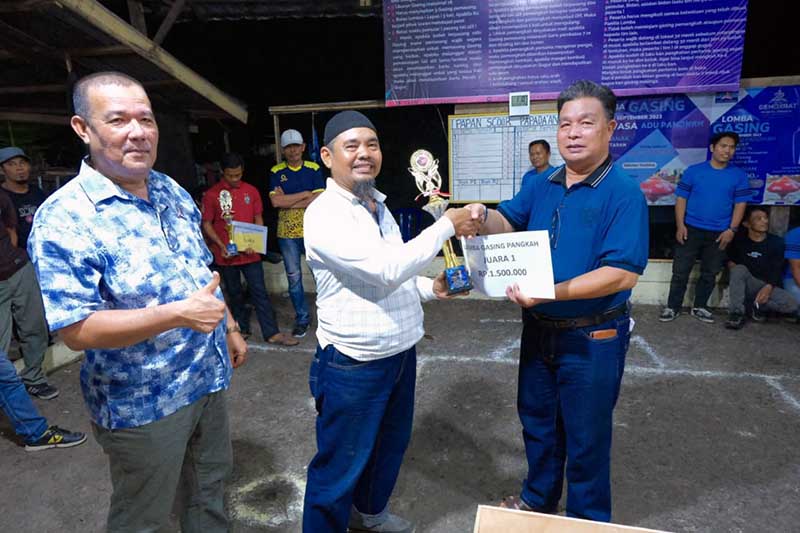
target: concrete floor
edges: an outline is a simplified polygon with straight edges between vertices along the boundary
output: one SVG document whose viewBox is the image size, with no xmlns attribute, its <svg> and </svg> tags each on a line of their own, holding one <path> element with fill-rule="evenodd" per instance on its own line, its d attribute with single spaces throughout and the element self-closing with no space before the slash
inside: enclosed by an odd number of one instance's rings
<svg viewBox="0 0 800 533">
<path fill-rule="evenodd" d="M 800 454 L 796 453 L 800 431 L 800 326 L 783 323 L 749 324 L 740 332 L 725 331 L 721 323 L 706 326 L 685 315 L 671 324 L 659 324 L 655 307 L 639 306 L 621 396 L 616 412 L 612 471 L 615 522 L 673 531 L 800 531 Z M 420 342 L 416 415 L 413 437 L 392 502 L 393 510 L 416 521 L 420 532 L 471 532 L 477 504 L 498 502 L 503 496 L 517 493 L 525 467 L 519 424 L 515 410 L 516 365 L 521 327 L 518 308 L 506 302 L 460 301 L 426 304 L 426 329 L 431 335 Z M 234 532 L 298 532 L 306 465 L 314 453 L 314 413 L 307 386 L 307 369 L 316 341 L 311 334 L 295 349 L 281 349 L 252 341 L 249 362 L 235 374 L 229 396 L 236 470 L 227 491 Z M 0 418 L 0 465 L 5 481 L 0 489 L 0 532 L 100 531 L 103 527 L 110 489 L 106 459 L 95 440 L 75 449 L 27 453 L 18 446 L 6 418 Z M 52 423 L 87 432 L 91 431 L 79 391 L 77 363 L 52 374 L 51 379 L 63 392 L 57 400 L 36 403 Z M 275 297 L 277 311 L 286 326 L 292 313 L 286 300 Z"/>
</svg>

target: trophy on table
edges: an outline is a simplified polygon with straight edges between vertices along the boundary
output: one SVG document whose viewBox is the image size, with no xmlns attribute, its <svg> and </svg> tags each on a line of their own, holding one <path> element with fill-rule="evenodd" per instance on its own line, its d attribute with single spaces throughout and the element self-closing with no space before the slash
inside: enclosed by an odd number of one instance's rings
<svg viewBox="0 0 800 533">
<path fill-rule="evenodd" d="M 439 220 L 447 209 L 449 202 L 445 197 L 450 195 L 440 192 L 442 178 L 438 171 L 438 160 L 434 159 L 431 153 L 424 149 L 420 149 L 411 154 L 409 171 L 414 176 L 417 187 L 421 192 L 420 196 L 428 196 L 428 203 L 422 208 L 432 215 L 435 220 Z M 456 255 L 453 249 L 452 242 L 448 239 L 443 246 L 443 251 L 445 263 L 445 277 L 450 295 L 466 292 L 472 289 L 472 285 L 469 274 L 465 266 Z"/>
<path fill-rule="evenodd" d="M 222 217 L 226 224 L 226 231 L 228 238 L 228 242 L 225 247 L 226 252 L 229 258 L 230 257 L 238 255 L 238 250 L 233 238 L 234 230 L 232 223 L 233 219 L 232 209 L 233 203 L 230 191 L 222 189 L 219 194 L 219 203 L 222 213 Z"/>
</svg>

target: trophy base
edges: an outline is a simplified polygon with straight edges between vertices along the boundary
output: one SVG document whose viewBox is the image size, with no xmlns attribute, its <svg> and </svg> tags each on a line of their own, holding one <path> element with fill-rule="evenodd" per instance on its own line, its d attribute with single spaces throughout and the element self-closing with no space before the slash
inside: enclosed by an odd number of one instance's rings
<svg viewBox="0 0 800 533">
<path fill-rule="evenodd" d="M 238 250 L 236 244 L 232 243 L 230 243 L 226 245 L 226 251 L 229 257 L 236 256 L 238 255 Z"/>
<path fill-rule="evenodd" d="M 470 291 L 473 287 L 467 270 L 464 265 L 457 265 L 457 266 L 446 268 L 444 272 L 448 287 L 448 295 L 453 295 Z"/>
</svg>

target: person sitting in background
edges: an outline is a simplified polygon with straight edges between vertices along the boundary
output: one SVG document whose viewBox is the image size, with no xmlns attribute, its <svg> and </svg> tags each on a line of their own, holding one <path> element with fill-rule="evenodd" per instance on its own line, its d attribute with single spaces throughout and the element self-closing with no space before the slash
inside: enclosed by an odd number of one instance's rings
<svg viewBox="0 0 800 533">
<path fill-rule="evenodd" d="M 37 451 L 46 449 L 74 447 L 84 443 L 87 439 L 85 434 L 80 432 L 74 432 L 54 426 L 50 426 L 47 421 L 39 412 L 31 400 L 20 379 L 13 364 L 8 360 L 6 352 L 0 348 L 0 408 L 10 420 L 17 435 L 24 439 L 25 451 Z"/>
<path fill-rule="evenodd" d="M 728 266 L 730 273 L 729 300 L 729 317 L 725 324 L 727 329 L 740 329 L 744 326 L 746 309 L 751 301 L 751 315 L 754 321 L 761 322 L 766 320 L 765 312 L 796 313 L 799 303 L 789 292 L 781 288 L 781 273 L 784 254 L 784 241 L 780 237 L 768 233 L 769 217 L 765 207 L 753 206 L 746 213 L 743 224 L 747 231 L 732 242 L 728 249 Z"/>
<path fill-rule="evenodd" d="M 800 226 L 788 232 L 785 236 L 785 251 L 784 256 L 786 260 L 786 265 L 783 275 L 783 288 L 789 292 L 800 303 Z M 795 322 L 800 321 L 800 308 L 793 317 Z"/>
</svg>

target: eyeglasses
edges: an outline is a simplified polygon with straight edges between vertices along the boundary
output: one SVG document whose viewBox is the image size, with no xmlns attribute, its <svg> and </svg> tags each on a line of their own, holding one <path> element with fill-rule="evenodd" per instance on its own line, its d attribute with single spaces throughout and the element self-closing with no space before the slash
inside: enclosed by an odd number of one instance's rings
<svg viewBox="0 0 800 533">
<path fill-rule="evenodd" d="M 560 210 L 561 204 L 554 210 L 551 221 L 551 226 L 549 232 L 551 250 L 555 250 L 557 248 L 558 240 L 560 233 L 561 219 L 560 214 Z"/>
</svg>

